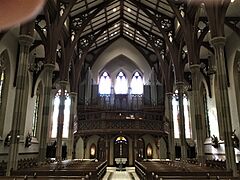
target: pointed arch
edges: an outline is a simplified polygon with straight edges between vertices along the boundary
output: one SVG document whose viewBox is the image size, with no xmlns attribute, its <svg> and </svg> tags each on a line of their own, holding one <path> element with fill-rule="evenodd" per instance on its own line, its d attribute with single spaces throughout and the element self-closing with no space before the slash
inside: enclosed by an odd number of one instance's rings
<svg viewBox="0 0 240 180">
<path fill-rule="evenodd" d="M 112 85 L 110 76 L 105 70 L 100 77 L 99 80 L 99 94 L 110 94 L 111 92 L 111 87 Z"/>
<path fill-rule="evenodd" d="M 0 55 L 0 125 L 1 123 L 0 130 L 0 136 L 4 135 L 3 134 L 4 127 L 7 104 L 8 91 L 10 82 L 11 71 L 10 62 L 10 57 L 8 52 L 6 48 Z"/>
<path fill-rule="evenodd" d="M 56 138 L 57 136 L 58 117 L 59 112 L 60 98 L 59 96 L 61 92 L 60 88 L 55 95 L 53 102 L 53 108 L 52 121 L 51 138 Z M 70 119 L 70 112 L 71 100 L 69 94 L 68 95 L 67 90 L 65 90 L 66 96 L 65 102 L 64 115 L 63 132 L 62 137 L 64 138 L 68 138 L 69 125 Z"/>
<path fill-rule="evenodd" d="M 40 129 L 42 122 L 42 118 L 43 102 L 43 97 L 42 99 L 44 92 L 43 94 L 44 88 L 43 90 L 43 85 L 42 81 L 40 81 L 37 86 L 37 88 L 35 92 L 35 99 L 33 112 L 32 125 L 32 136 L 36 138 L 40 138 Z"/>
<path fill-rule="evenodd" d="M 117 75 L 116 77 L 115 86 L 115 94 L 127 94 L 128 92 L 128 81 L 126 77 L 126 75 L 123 70 L 120 70 Z"/>
<path fill-rule="evenodd" d="M 131 86 L 130 84 L 131 88 L 131 94 L 143 94 L 143 78 L 139 71 L 135 71 L 137 72 L 134 72 L 133 77 L 132 75 Z"/>
</svg>

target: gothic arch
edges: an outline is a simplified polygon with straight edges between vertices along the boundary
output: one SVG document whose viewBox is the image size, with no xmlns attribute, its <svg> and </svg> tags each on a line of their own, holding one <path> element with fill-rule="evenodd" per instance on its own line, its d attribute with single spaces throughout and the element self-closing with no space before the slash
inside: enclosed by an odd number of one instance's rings
<svg viewBox="0 0 240 180">
<path fill-rule="evenodd" d="M 240 96 L 236 94 L 239 92 L 240 88 L 240 50 L 239 48 L 236 52 L 234 59 L 233 68 L 233 72 L 234 82 L 235 90 L 236 100 L 238 116 L 240 115 Z M 240 125 L 240 120 L 238 123 L 238 128 Z M 236 132 L 239 133 L 239 132 L 240 131 Z M 239 117 L 238 118 L 239 120 Z"/>
<path fill-rule="evenodd" d="M 5 67 L 4 74 L 4 83 L 2 88 L 2 92 L 0 108 L 0 125 L 1 123 L 0 130 L 0 136 L 4 135 L 3 134 L 5 119 L 7 105 L 8 93 L 10 82 L 11 73 L 10 58 L 9 54 L 7 49 L 3 50 L 0 55 L 0 60 L 2 60 Z"/>
</svg>

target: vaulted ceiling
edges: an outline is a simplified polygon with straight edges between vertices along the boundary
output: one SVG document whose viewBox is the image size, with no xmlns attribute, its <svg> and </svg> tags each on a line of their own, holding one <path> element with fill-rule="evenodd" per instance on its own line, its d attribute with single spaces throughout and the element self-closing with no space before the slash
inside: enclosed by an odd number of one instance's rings
<svg viewBox="0 0 240 180">
<path fill-rule="evenodd" d="M 167 36 L 175 41 L 180 41 L 183 37 L 181 31 L 177 31 L 178 25 L 175 14 L 168 2 L 173 2 L 182 14 L 183 4 L 189 1 L 184 0 L 96 0 L 48 0 L 46 6 L 50 13 L 50 18 L 53 21 L 60 16 L 65 16 L 64 12 L 68 10 L 67 18 L 65 22 L 65 30 L 62 31 L 66 39 L 71 38 L 73 42 L 76 37 L 78 41 L 75 50 L 76 57 L 85 52 L 84 66 L 85 72 L 89 66 L 92 67 L 99 55 L 109 46 L 119 38 L 123 38 L 133 45 L 137 49 L 139 50 L 148 62 L 151 67 L 156 67 L 156 70 L 159 70 L 159 60 L 156 54 L 156 50 L 165 60 L 167 47 L 165 43 L 164 37 L 156 23 L 157 21 L 160 25 L 160 28 L 165 32 Z M 237 33 L 240 28 L 238 8 L 240 4 L 240 0 L 235 0 L 236 2 L 230 4 L 225 23 L 230 27 L 231 31 L 235 29 Z M 44 12 L 37 17 L 36 23 L 44 33 L 42 34 L 46 34 L 46 22 L 43 20 L 47 18 Z M 203 28 L 208 26 L 206 13 L 202 10 L 200 21 L 202 21 L 198 26 L 200 33 L 203 32 Z M 203 47 L 200 53 L 200 56 L 211 49 L 206 36 L 202 45 Z M 182 50 L 184 55 L 186 49 L 186 48 Z"/>
</svg>

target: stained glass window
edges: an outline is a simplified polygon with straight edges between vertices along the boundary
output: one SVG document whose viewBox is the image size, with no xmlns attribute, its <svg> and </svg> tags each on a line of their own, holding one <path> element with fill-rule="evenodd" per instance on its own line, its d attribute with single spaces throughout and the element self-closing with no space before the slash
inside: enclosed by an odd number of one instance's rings
<svg viewBox="0 0 240 180">
<path fill-rule="evenodd" d="M 1 108 L 2 100 L 3 88 L 5 75 L 4 71 L 1 72 L 0 70 L 1 74 L 0 85 L 0 106 Z"/>
<path fill-rule="evenodd" d="M 174 137 L 176 138 L 180 138 L 179 125 L 180 118 L 179 109 L 178 92 L 177 90 L 176 90 L 172 100 L 173 112 L 174 131 Z M 184 116 L 185 124 L 185 137 L 187 138 L 191 138 L 192 136 L 191 122 L 190 115 L 189 101 L 186 94 L 184 94 L 183 97 Z"/>
<path fill-rule="evenodd" d="M 111 80 L 107 72 L 104 72 L 100 78 L 99 85 L 99 93 L 102 94 L 110 94 L 111 92 Z"/>
<path fill-rule="evenodd" d="M 143 82 L 142 78 L 139 73 L 140 72 L 135 72 L 132 78 L 131 85 L 131 94 L 143 94 Z"/>
<path fill-rule="evenodd" d="M 37 136 L 37 132 L 38 118 L 39 112 L 40 100 L 40 96 L 39 89 L 37 89 L 36 97 L 35 101 L 33 114 L 32 125 L 32 136 L 35 137 Z"/>
<path fill-rule="evenodd" d="M 127 94 L 128 92 L 128 82 L 126 78 L 126 77 L 123 72 L 119 72 L 116 78 L 115 89 L 115 94 Z"/>
<path fill-rule="evenodd" d="M 55 94 L 54 102 L 54 106 L 52 120 L 52 132 L 51 136 L 52 138 L 56 138 L 57 134 L 58 118 L 59 111 L 60 99 L 59 95 L 60 96 L 61 91 L 60 89 L 56 95 Z M 66 96 L 65 103 L 64 116 L 63 133 L 62 137 L 64 138 L 68 138 L 69 125 L 70 117 L 70 112 L 71 100 L 67 92 L 65 92 Z"/>
</svg>

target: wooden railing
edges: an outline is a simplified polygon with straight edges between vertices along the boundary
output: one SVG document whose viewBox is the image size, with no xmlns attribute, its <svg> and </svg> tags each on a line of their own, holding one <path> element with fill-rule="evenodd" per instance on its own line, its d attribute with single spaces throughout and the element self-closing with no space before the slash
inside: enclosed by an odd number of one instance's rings
<svg viewBox="0 0 240 180">
<path fill-rule="evenodd" d="M 101 132 L 108 133 L 117 131 L 118 133 L 121 129 L 122 132 L 135 132 L 156 133 L 167 133 L 168 129 L 168 123 L 159 120 L 155 120 L 135 119 L 100 119 L 96 118 L 98 119 L 84 120 L 79 121 L 78 128 L 78 134 L 96 133 Z"/>
</svg>

